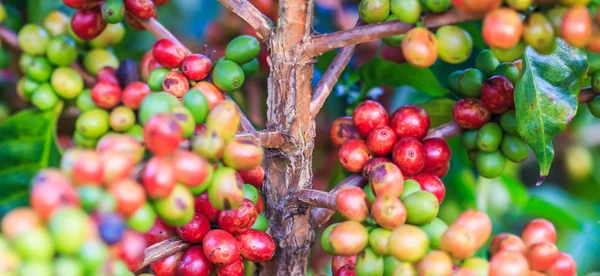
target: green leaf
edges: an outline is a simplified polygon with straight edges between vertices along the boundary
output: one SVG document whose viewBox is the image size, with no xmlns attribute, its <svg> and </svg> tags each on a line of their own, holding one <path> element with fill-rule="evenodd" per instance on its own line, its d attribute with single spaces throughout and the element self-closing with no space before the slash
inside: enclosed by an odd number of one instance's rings
<svg viewBox="0 0 600 276">
<path fill-rule="evenodd" d="M 48 167 L 57 167 L 60 163 L 60 152 L 56 144 L 55 133 L 56 121 L 60 114 L 61 106 L 59 105 L 55 110 L 44 112 L 37 110 L 28 110 L 22 111 L 10 117 L 0 125 L 0 216 L 15 207 L 26 205 L 28 198 L 28 190 L 32 178 L 40 169 Z"/>
<path fill-rule="evenodd" d="M 528 46 L 523 58 L 523 74 L 516 86 L 515 91 L 516 121 L 519 134 L 529 145 L 536 154 L 540 168 L 540 177 L 538 185 L 542 182 L 548 174 L 554 155 L 552 142 L 555 136 L 564 130 L 576 113 L 578 105 L 577 97 L 583 83 L 588 67 L 585 54 L 581 51 L 568 46 L 565 42 L 559 39 L 556 51 L 550 55 L 541 55 Z"/>
<path fill-rule="evenodd" d="M 362 79 L 367 87 L 388 86 L 397 87 L 403 85 L 408 85 L 422 92 L 432 96 L 442 96 L 450 92 L 440 84 L 430 69 L 417 68 L 407 63 L 402 64 L 398 64 L 384 60 L 380 58 L 376 58 L 364 64 L 360 70 Z"/>
<path fill-rule="evenodd" d="M 435 99 L 432 99 L 422 103 L 417 104 L 427 111 L 430 117 L 431 121 L 431 128 L 450 122 L 453 118 L 453 109 L 455 101 L 450 99 L 444 98 L 439 98 Z"/>
</svg>

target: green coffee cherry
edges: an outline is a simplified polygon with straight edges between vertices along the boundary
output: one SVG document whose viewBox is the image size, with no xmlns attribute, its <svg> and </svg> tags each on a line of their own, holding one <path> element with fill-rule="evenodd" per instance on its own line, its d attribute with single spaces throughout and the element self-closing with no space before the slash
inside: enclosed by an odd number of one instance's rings
<svg viewBox="0 0 600 276">
<path fill-rule="evenodd" d="M 183 137 L 187 138 L 191 137 L 194 133 L 196 125 L 196 123 L 193 116 L 189 110 L 183 106 L 179 105 L 172 107 L 172 112 L 177 122 L 181 128 L 183 132 Z"/>
<path fill-rule="evenodd" d="M 503 132 L 500 126 L 497 123 L 491 122 L 485 124 L 477 133 L 476 141 L 478 149 L 483 152 L 493 152 L 499 147 L 502 140 Z"/>
<path fill-rule="evenodd" d="M 507 134 L 502 138 L 501 148 L 502 152 L 506 158 L 516 163 L 520 163 L 526 160 L 529 153 L 529 148 L 527 144 L 520 137 Z"/>
<path fill-rule="evenodd" d="M 45 29 L 38 25 L 30 23 L 21 28 L 18 33 L 18 39 L 19 45 L 24 52 L 30 55 L 35 56 L 44 54 L 50 38 L 48 33 Z"/>
<path fill-rule="evenodd" d="M 152 91 L 161 91 L 162 89 L 162 85 L 163 81 L 168 73 L 170 72 L 170 70 L 166 68 L 161 67 L 155 69 L 151 71 L 147 82 L 149 87 Z"/>
<path fill-rule="evenodd" d="M 30 96 L 32 95 L 34 91 L 38 88 L 40 84 L 27 77 L 22 77 L 19 81 L 19 85 L 20 85 L 22 90 L 25 95 Z"/>
<path fill-rule="evenodd" d="M 33 56 L 26 53 L 23 53 L 20 57 L 18 61 L 18 66 L 22 73 L 27 71 L 27 69 L 33 61 Z"/>
<path fill-rule="evenodd" d="M 504 49 L 492 47 L 491 49 L 492 51 L 498 59 L 499 61 L 504 62 L 512 62 L 520 58 L 524 52 L 526 47 L 525 43 L 521 41 L 519 41 L 516 45 L 511 48 L 508 49 Z"/>
<path fill-rule="evenodd" d="M 451 0 L 425 0 L 425 5 L 427 9 L 435 13 L 441 13 L 447 11 L 452 5 Z"/>
<path fill-rule="evenodd" d="M 260 50 L 260 43 L 255 37 L 247 35 L 243 35 L 237 37 L 228 43 L 225 50 L 224 56 L 226 60 L 232 61 L 239 64 L 243 64 L 249 62 L 259 56 Z"/>
<path fill-rule="evenodd" d="M 81 114 L 76 121 L 76 131 L 86 138 L 91 139 L 95 139 L 100 137 L 106 133 L 109 129 L 109 116 L 108 112 L 102 109 L 92 109 Z"/>
<path fill-rule="evenodd" d="M 451 90 L 455 92 L 459 92 L 460 90 L 459 84 L 459 80 L 463 72 L 463 70 L 459 70 L 452 72 L 449 76 L 448 83 Z"/>
<path fill-rule="evenodd" d="M 476 149 L 472 149 L 474 150 L 469 150 L 467 153 L 468 158 L 472 163 L 476 163 L 477 157 L 480 152 Z"/>
<path fill-rule="evenodd" d="M 84 88 L 84 84 L 83 79 L 79 73 L 75 69 L 68 67 L 59 67 L 52 72 L 51 83 L 53 88 L 60 97 L 66 99 L 73 99 L 79 95 Z"/>
<path fill-rule="evenodd" d="M 124 132 L 130 129 L 135 123 L 135 115 L 134 111 L 130 108 L 125 106 L 119 106 L 112 110 L 110 114 L 109 120 L 109 124 L 112 130 L 119 132 Z"/>
<path fill-rule="evenodd" d="M 121 42 L 125 36 L 126 29 L 122 23 L 117 23 L 115 24 L 108 24 L 106 28 L 102 32 L 99 36 L 89 41 L 90 46 L 93 48 L 105 48 L 110 46 L 114 46 Z"/>
<path fill-rule="evenodd" d="M 548 19 L 542 14 L 538 12 L 529 15 L 524 24 L 523 33 L 523 38 L 526 43 L 537 51 L 547 51 L 553 42 L 555 37 L 555 34 L 552 26 Z"/>
<path fill-rule="evenodd" d="M 487 49 L 485 49 L 480 52 L 476 58 L 476 68 L 486 75 L 488 77 L 494 76 L 493 75 L 493 73 L 500 63 L 499 61 L 491 50 Z"/>
<path fill-rule="evenodd" d="M 486 79 L 483 73 L 478 70 L 473 68 L 469 68 L 464 71 L 459 77 L 458 79 L 459 93 L 466 97 L 473 98 L 478 98 L 481 93 L 481 88 L 483 87 L 483 83 Z"/>
<path fill-rule="evenodd" d="M 115 68 L 119 68 L 119 61 L 113 53 L 106 50 L 97 48 L 98 49 L 93 49 L 87 53 L 84 57 L 83 63 L 86 70 L 90 73 L 95 76 L 101 69 L 107 66 Z"/>
<path fill-rule="evenodd" d="M 43 57 L 34 57 L 29 65 L 26 70 L 26 75 L 32 80 L 40 83 L 48 81 L 53 71 L 53 67 L 47 59 Z"/>
<path fill-rule="evenodd" d="M 389 46 L 397 48 L 401 48 L 402 46 L 402 41 L 405 36 L 406 35 L 402 34 L 400 35 L 396 35 L 388 37 L 382 38 L 382 41 Z M 392 14 L 391 14 L 383 21 L 385 22 L 392 21 L 396 21 L 398 20 L 396 16 Z"/>
<path fill-rule="evenodd" d="M 73 140 L 78 147 L 91 148 L 95 148 L 97 144 L 98 140 L 98 139 L 91 138 L 87 138 L 85 137 L 80 133 L 76 131 L 75 131 L 73 136 Z"/>
<path fill-rule="evenodd" d="M 390 13 L 390 0 L 362 0 L 359 5 L 358 8 L 359 17 L 366 23 L 369 24 L 381 22 L 385 20 Z"/>
<path fill-rule="evenodd" d="M 397 17 L 399 21 L 409 24 L 413 24 L 417 22 L 420 18 L 421 12 L 422 12 L 421 3 L 417 0 L 389 0 L 391 13 Z"/>
<path fill-rule="evenodd" d="M 356 275 L 363 275 L 368 276 L 383 275 L 384 267 L 384 261 L 383 257 L 376 254 L 370 247 L 366 247 L 362 252 L 358 254 L 356 259 L 355 268 Z"/>
<path fill-rule="evenodd" d="M 473 47 L 473 42 L 471 37 L 467 31 L 457 26 L 447 25 L 440 28 L 436 31 L 436 37 L 438 41 L 438 50 L 440 59 L 446 62 L 453 64 L 461 63 L 467 60 L 471 54 Z"/>
<path fill-rule="evenodd" d="M 596 96 L 588 103 L 588 107 L 591 113 L 594 117 L 600 118 L 600 96 Z"/>
<path fill-rule="evenodd" d="M 598 71 L 600 70 L 600 54 L 594 53 L 590 51 L 588 51 L 587 55 L 587 59 L 589 66 L 588 75 L 593 74 Z"/>
<path fill-rule="evenodd" d="M 54 108 L 59 102 L 59 98 L 48 83 L 44 83 L 37 88 L 33 93 L 31 98 L 31 102 L 37 107 L 41 110 L 49 110 Z"/>
<path fill-rule="evenodd" d="M 244 73 L 246 79 L 247 78 L 254 76 L 259 70 L 260 68 L 260 65 L 257 59 L 256 58 L 246 63 L 240 65 Z"/>
<path fill-rule="evenodd" d="M 492 75 L 500 75 L 505 77 L 510 80 L 514 87 L 518 81 L 520 76 L 520 71 L 518 67 L 514 64 L 509 62 L 505 63 L 501 63 L 493 72 Z"/>
<path fill-rule="evenodd" d="M 152 93 L 145 97 L 141 104 L 139 111 L 139 118 L 142 125 L 143 125 L 153 116 L 157 114 L 166 113 L 172 113 L 172 105 L 166 93 Z"/>
<path fill-rule="evenodd" d="M 195 124 L 200 124 L 204 123 L 209 113 L 209 109 L 208 102 L 205 95 L 199 90 L 195 89 L 190 89 L 184 96 L 182 100 L 185 107 L 190 111 L 194 118 Z"/>
<path fill-rule="evenodd" d="M 505 156 L 498 150 L 490 152 L 480 152 L 477 154 L 476 167 L 480 175 L 486 178 L 493 178 L 497 177 L 501 175 L 504 169 L 505 163 Z"/>
<path fill-rule="evenodd" d="M 127 132 L 126 130 L 126 134 L 131 136 L 135 139 L 141 143 L 145 142 L 144 141 L 143 132 L 143 128 L 141 125 L 137 124 L 133 125 Z"/>
<path fill-rule="evenodd" d="M 77 49 L 74 41 L 66 36 L 57 36 L 50 41 L 46 50 L 46 55 L 49 61 L 53 64 L 57 66 L 67 66 L 74 62 L 77 57 Z"/>
<path fill-rule="evenodd" d="M 478 132 L 477 130 L 468 130 L 462 135 L 461 142 L 462 144 L 465 149 L 469 150 L 476 149 L 477 145 L 476 140 Z"/>
<path fill-rule="evenodd" d="M 447 229 L 448 227 L 446 223 L 440 219 L 438 218 L 434 218 L 430 223 L 420 226 L 420 227 L 427 235 L 429 237 L 430 243 L 431 248 L 435 249 L 439 249 L 440 248 L 440 244 L 441 238 L 444 233 Z"/>
<path fill-rule="evenodd" d="M 228 60 L 224 60 L 216 64 L 217 65 L 213 68 L 212 77 L 214 84 L 220 89 L 224 91 L 229 92 L 239 89 L 243 85 L 245 78 L 244 72 L 239 65 L 234 62 Z"/>
<path fill-rule="evenodd" d="M 123 0 L 106 0 L 101 6 L 101 10 L 103 19 L 108 23 L 112 24 L 116 24 L 120 22 L 124 19 L 124 14 L 125 8 Z"/>
<path fill-rule="evenodd" d="M 412 179 L 409 179 L 404 181 L 404 186 L 403 191 L 399 198 L 399 199 L 403 200 L 410 195 L 415 192 L 420 191 L 422 190 L 420 184 L 416 181 Z"/>
<path fill-rule="evenodd" d="M 509 110 L 501 115 L 500 120 L 500 124 L 503 130 L 509 134 L 514 135 L 518 135 L 516 124 L 515 117 L 516 114 L 514 110 Z"/>
<path fill-rule="evenodd" d="M 91 96 L 91 90 L 89 89 L 85 89 L 77 96 L 76 100 L 76 104 L 77 108 L 82 112 L 85 112 L 92 109 L 97 108 L 98 108 Z"/>
</svg>

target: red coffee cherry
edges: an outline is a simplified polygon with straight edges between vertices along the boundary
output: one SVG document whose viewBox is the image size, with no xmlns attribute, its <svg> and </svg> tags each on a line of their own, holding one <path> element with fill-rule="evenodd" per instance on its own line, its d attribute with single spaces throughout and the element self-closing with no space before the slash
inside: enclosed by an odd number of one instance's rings
<svg viewBox="0 0 600 276">
<path fill-rule="evenodd" d="M 266 233 L 259 230 L 254 229 L 250 229 L 242 234 L 235 236 L 240 245 L 240 252 L 242 257 L 247 260 L 254 262 L 265 262 L 269 260 L 273 257 L 276 248 L 273 240 L 271 236 Z"/>
<path fill-rule="evenodd" d="M 377 156 L 388 156 L 391 154 L 393 146 L 396 141 L 397 136 L 393 129 L 386 125 L 384 126 L 378 127 L 370 131 L 368 135 L 366 140 L 367 146 L 372 153 Z"/>
<path fill-rule="evenodd" d="M 371 170 L 369 178 L 369 184 L 372 191 L 375 196 L 386 195 L 390 195 L 395 197 L 399 197 L 403 191 L 404 183 L 403 185 L 404 178 L 401 171 L 397 166 L 390 162 L 384 162 L 377 165 Z"/>
<path fill-rule="evenodd" d="M 122 94 L 122 101 L 124 105 L 134 110 L 138 110 L 140 108 L 142 100 L 149 94 L 152 92 L 146 83 L 137 81 L 139 82 L 134 82 L 125 87 Z"/>
<path fill-rule="evenodd" d="M 451 156 L 451 152 L 450 148 L 448 144 L 445 140 L 438 138 L 432 138 L 422 141 L 424 153 L 424 165 L 423 172 L 433 172 L 441 168 L 450 161 Z"/>
<path fill-rule="evenodd" d="M 362 173 L 363 175 L 364 176 L 368 178 L 368 176 L 369 178 L 373 168 L 379 164 L 385 162 L 392 162 L 391 158 L 387 157 L 378 157 L 370 159 L 369 159 L 365 165 L 364 165 Z"/>
<path fill-rule="evenodd" d="M 77 10 L 73 15 L 71 19 L 71 27 L 74 33 L 80 38 L 84 40 L 90 40 L 97 37 L 106 28 L 107 24 L 103 19 L 100 8 L 96 7 L 91 9 L 85 10 Z"/>
<path fill-rule="evenodd" d="M 370 153 L 366 144 L 364 140 L 355 139 L 348 142 L 343 145 L 339 150 L 338 157 L 343 167 L 348 170 L 352 172 L 358 173 L 362 171 L 364 166 L 370 158 Z"/>
<path fill-rule="evenodd" d="M 551 276 L 573 276 L 577 275 L 577 265 L 573 258 L 569 254 L 562 252 L 560 252 L 558 257 L 554 263 L 545 271 L 546 275 Z"/>
<path fill-rule="evenodd" d="M 523 254 L 517 252 L 503 251 L 492 257 L 489 268 L 490 276 L 520 275 L 528 275 L 530 270 L 528 263 Z"/>
<path fill-rule="evenodd" d="M 204 254 L 208 257 L 209 261 L 215 264 L 220 266 L 229 265 L 239 260 L 240 254 L 240 244 L 232 235 L 225 231 L 219 229 L 215 229 L 207 233 L 202 243 Z"/>
<path fill-rule="evenodd" d="M 479 14 L 484 14 L 497 8 L 502 4 L 502 0 L 452 0 L 452 6 L 458 10 L 464 13 Z"/>
<path fill-rule="evenodd" d="M 197 245 L 189 248 L 182 257 L 179 265 L 177 269 L 177 273 L 172 275 L 190 276 L 201 275 L 209 275 L 212 270 L 214 266 L 209 259 L 203 250 L 203 246 Z"/>
<path fill-rule="evenodd" d="M 491 114 L 489 110 L 485 107 L 481 101 L 477 99 L 460 99 L 455 105 L 453 109 L 453 118 L 456 123 L 461 127 L 467 129 L 478 129 L 482 127 L 485 123 L 489 122 L 491 118 Z"/>
<path fill-rule="evenodd" d="M 528 223 L 522 232 L 521 237 L 524 243 L 528 246 L 530 246 L 536 243 L 547 241 L 545 242 L 555 243 L 557 234 L 554 225 L 550 221 L 543 219 L 534 219 Z"/>
<path fill-rule="evenodd" d="M 523 30 L 523 23 L 518 13 L 512 9 L 504 8 L 496 9 L 488 13 L 484 18 L 482 30 L 484 41 L 491 47 L 495 47 L 503 49 L 507 49 L 511 48 L 517 44 L 521 38 Z"/>
<path fill-rule="evenodd" d="M 380 195 L 375 198 L 371 207 L 372 209 L 371 211 L 372 217 L 381 227 L 385 229 L 392 230 L 405 223 L 407 218 L 407 211 L 401 201 L 396 196 L 388 195 Z"/>
<path fill-rule="evenodd" d="M 421 189 L 429 192 L 435 195 L 441 205 L 445 197 L 445 187 L 443 183 L 437 176 L 427 173 L 419 173 L 421 174 L 414 175 L 413 178 L 416 181 L 420 183 Z"/>
<path fill-rule="evenodd" d="M 349 187 L 341 190 L 336 197 L 336 205 L 339 212 L 347 219 L 356 221 L 361 222 L 367 219 L 369 215 L 369 207 L 370 203 L 368 198 L 365 192 L 361 188 L 355 187 Z"/>
<path fill-rule="evenodd" d="M 560 28 L 560 35 L 566 42 L 574 47 L 580 48 L 584 47 L 588 44 L 593 32 L 593 20 L 587 7 L 583 6 L 570 7 L 565 13 Z"/>
<path fill-rule="evenodd" d="M 240 259 L 235 262 L 229 265 L 223 266 L 217 266 L 215 270 L 217 276 L 240 276 L 244 275 L 244 265 L 243 261 Z"/>
<path fill-rule="evenodd" d="M 196 213 L 190 222 L 182 226 L 178 227 L 176 229 L 179 236 L 184 240 L 191 243 L 201 243 L 206 235 L 211 229 L 210 221 L 202 214 Z"/>
<path fill-rule="evenodd" d="M 212 63 L 210 59 L 204 55 L 200 54 L 193 54 L 188 56 L 183 60 L 181 65 L 181 69 L 187 78 L 194 81 L 198 81 L 203 79 L 207 77 L 212 68 Z"/>
<path fill-rule="evenodd" d="M 112 83 L 119 84 L 119 82 L 116 75 L 116 69 L 112 67 L 109 66 L 105 66 L 98 72 L 96 76 L 98 82 L 103 81 L 107 81 Z"/>
<path fill-rule="evenodd" d="M 559 251 L 555 244 L 548 242 L 540 242 L 530 246 L 527 251 L 525 255 L 529 263 L 531 269 L 541 271 L 548 269 L 555 263 L 559 256 Z"/>
<path fill-rule="evenodd" d="M 153 55 L 155 60 L 161 65 L 166 68 L 174 69 L 179 67 L 185 58 L 186 54 L 184 50 L 178 45 L 172 41 L 167 39 L 161 39 L 154 44 L 153 51 Z"/>
<path fill-rule="evenodd" d="M 162 84 L 162 89 L 167 92 L 171 94 L 180 99 L 189 91 L 189 81 L 184 75 L 180 73 L 175 71 L 170 71 L 165 77 Z"/>
<path fill-rule="evenodd" d="M 235 209 L 231 210 L 227 210 L 219 212 L 217 221 L 220 228 L 234 235 L 240 234 L 248 230 L 255 222 L 258 215 L 258 211 L 254 203 L 248 199 L 244 199 L 241 205 Z"/>
<path fill-rule="evenodd" d="M 160 156 L 154 156 L 147 162 L 142 175 L 142 182 L 148 194 L 152 198 L 163 198 L 169 195 L 173 190 L 177 181 L 175 168 L 168 159 Z"/>
<path fill-rule="evenodd" d="M 173 227 L 165 223 L 161 219 L 156 219 L 151 229 L 146 233 L 144 235 L 148 245 L 149 246 L 176 236 L 177 232 Z"/>
<path fill-rule="evenodd" d="M 361 136 L 367 137 L 370 131 L 378 127 L 388 125 L 388 115 L 384 107 L 380 103 L 370 100 L 368 100 L 363 102 L 357 106 L 353 113 L 353 117 L 354 125 Z"/>
<path fill-rule="evenodd" d="M 253 185 L 254 186 L 258 189 L 260 189 L 263 183 L 264 178 L 265 176 L 265 172 L 263 167 L 262 166 L 258 166 L 254 168 L 249 170 L 238 170 L 238 174 L 242 177 L 244 183 Z"/>
<path fill-rule="evenodd" d="M 490 247 L 490 254 L 494 255 L 499 252 L 506 251 L 516 252 L 521 253 L 526 253 L 527 247 L 521 238 L 515 235 L 508 233 L 501 233 L 494 237 L 491 242 Z"/>
<path fill-rule="evenodd" d="M 514 88 L 511 82 L 506 77 L 502 76 L 493 76 L 484 82 L 481 92 L 481 100 L 486 108 L 493 114 L 501 114 L 514 107 Z"/>
<path fill-rule="evenodd" d="M 121 100 L 121 89 L 119 85 L 111 82 L 105 81 L 101 81 L 96 83 L 93 87 L 91 91 L 91 95 L 94 102 L 97 106 L 106 109 L 110 109 L 118 105 Z"/>
<path fill-rule="evenodd" d="M 331 266 L 332 268 L 332 274 L 335 275 L 339 269 L 349 264 L 355 264 L 356 260 L 356 256 L 334 256 L 332 260 Z"/>
<path fill-rule="evenodd" d="M 208 194 L 205 192 L 195 198 L 195 210 L 196 212 L 201 214 L 208 218 L 210 222 L 215 223 L 217 223 L 218 218 L 218 214 L 221 212 L 213 206 L 208 197 Z"/>
<path fill-rule="evenodd" d="M 339 118 L 334 121 L 331 127 L 330 132 L 330 138 L 333 144 L 337 147 L 341 146 L 345 143 L 353 139 L 359 139 L 360 135 L 354 126 L 353 118 L 350 116 L 345 116 Z"/>
<path fill-rule="evenodd" d="M 67 6 L 74 9 L 81 10 L 85 10 L 90 9 L 97 6 L 101 3 L 101 0 L 63 0 L 63 3 Z"/>
<path fill-rule="evenodd" d="M 158 114 L 149 119 L 144 127 L 144 140 L 147 147 L 150 151 L 156 155 L 168 155 L 174 152 L 178 148 L 181 141 L 182 141 L 183 135 L 181 128 L 175 119 L 169 114 Z"/>
<path fill-rule="evenodd" d="M 422 144 L 414 138 L 410 137 L 404 137 L 397 141 L 393 149 L 392 155 L 393 159 L 393 163 L 399 167 L 403 175 L 408 176 L 416 175 L 423 169 L 424 165 L 424 152 Z"/>
<path fill-rule="evenodd" d="M 156 9 L 152 0 L 124 0 L 124 4 L 127 11 L 132 15 L 140 19 L 148 19 L 156 16 Z"/>
<path fill-rule="evenodd" d="M 390 126 L 396 133 L 398 138 L 411 137 L 421 141 L 425 137 L 430 126 L 430 117 L 424 109 L 415 105 L 405 105 L 396 110 L 393 114 L 390 122 Z"/>
<path fill-rule="evenodd" d="M 180 252 L 173 255 L 163 258 L 151 263 L 150 267 L 156 276 L 160 276 L 177 275 L 177 270 L 180 265 L 182 257 L 185 252 Z"/>
<path fill-rule="evenodd" d="M 467 210 L 460 215 L 454 222 L 455 225 L 460 225 L 464 226 L 468 229 L 475 235 L 476 241 L 476 247 L 481 248 L 487 241 L 491 235 L 492 231 L 492 224 L 491 220 L 487 214 L 483 212 L 474 210 Z"/>
</svg>

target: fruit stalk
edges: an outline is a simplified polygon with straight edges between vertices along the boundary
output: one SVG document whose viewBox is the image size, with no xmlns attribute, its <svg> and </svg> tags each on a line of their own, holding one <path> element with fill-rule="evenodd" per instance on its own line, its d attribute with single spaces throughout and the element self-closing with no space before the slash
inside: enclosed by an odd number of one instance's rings
<svg viewBox="0 0 600 276">
<path fill-rule="evenodd" d="M 172 255 L 185 250 L 189 248 L 192 244 L 188 243 L 184 241 L 179 237 L 174 237 L 155 244 L 145 249 L 145 256 L 144 260 L 142 264 L 137 271 L 136 274 L 143 272 L 143 269 L 152 263 L 158 260 Z"/>
<path fill-rule="evenodd" d="M 86 86 L 91 87 L 96 83 L 96 79 L 91 75 L 84 70 L 79 63 L 74 63 L 70 66 L 74 69 L 81 75 L 83 79 Z"/>
<path fill-rule="evenodd" d="M 255 7 L 247 1 L 237 0 L 219 0 L 220 3 L 243 19 L 256 30 L 258 35 L 262 40 L 266 40 L 270 36 L 271 32 L 274 27 L 274 23 L 265 15 L 263 14 Z"/>
<path fill-rule="evenodd" d="M 336 203 L 336 195 L 326 192 L 318 190 L 312 189 L 304 189 L 298 192 L 298 200 L 305 204 L 309 206 L 321 208 L 326 208 L 332 210 L 337 210 Z"/>
</svg>

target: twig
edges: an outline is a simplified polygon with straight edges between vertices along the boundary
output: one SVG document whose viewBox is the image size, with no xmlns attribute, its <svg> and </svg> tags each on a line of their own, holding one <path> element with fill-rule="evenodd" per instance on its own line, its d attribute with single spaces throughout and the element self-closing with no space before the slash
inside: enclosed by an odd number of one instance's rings
<svg viewBox="0 0 600 276">
<path fill-rule="evenodd" d="M 186 242 L 181 239 L 182 238 L 176 237 L 171 238 L 155 244 L 145 249 L 145 257 L 143 263 L 137 271 L 141 273 L 141 270 L 152 263 L 163 258 L 173 255 L 184 250 L 188 249 L 192 244 Z"/>
<path fill-rule="evenodd" d="M 425 138 L 426 139 L 431 138 L 435 138 L 448 139 L 457 136 L 461 135 L 464 131 L 458 124 L 453 121 L 450 122 L 442 125 L 441 125 L 435 128 L 429 130 Z"/>
<path fill-rule="evenodd" d="M 278 148 L 282 147 L 285 142 L 285 138 L 281 132 L 274 130 L 261 130 L 263 131 L 258 131 L 244 132 L 238 133 L 234 136 L 238 139 L 250 139 L 254 140 L 261 145 L 266 148 Z"/>
<path fill-rule="evenodd" d="M 6 27 L 0 25 L 0 38 L 5 44 L 14 49 L 16 49 L 20 50 L 19 42 L 18 41 L 18 37 L 17 33 Z"/>
<path fill-rule="evenodd" d="M 334 49 L 391 36 L 406 33 L 415 26 L 399 21 L 390 21 L 386 22 L 356 27 L 352 29 L 339 31 L 333 33 L 314 36 L 308 44 L 308 54 L 312 56 L 318 56 Z M 421 21 L 424 27 L 429 28 L 436 28 L 444 25 L 460 23 L 479 19 L 484 15 L 464 14 L 456 10 L 451 10 L 440 15 L 428 15 L 423 17 Z"/>
<path fill-rule="evenodd" d="M 367 179 L 361 175 L 354 174 L 349 176 L 342 181 L 328 193 L 333 196 L 337 195 L 338 192 L 344 188 L 349 187 L 354 187 L 352 186 L 361 187 L 367 184 Z M 313 224 L 320 227 L 329 220 L 335 211 L 331 209 L 323 208 L 315 208 L 311 210 L 311 215 Z"/>
<path fill-rule="evenodd" d="M 265 40 L 270 36 L 271 32 L 274 27 L 274 23 L 265 15 L 260 12 L 259 10 L 246 0 L 219 0 L 220 3 L 243 19 L 256 30 L 258 35 L 260 39 Z"/>
<path fill-rule="evenodd" d="M 178 44 L 186 53 L 188 56 L 193 53 L 182 43 L 167 29 L 158 21 L 153 18 L 146 20 L 142 20 L 138 19 L 139 22 L 158 39 L 168 39 Z"/>
<path fill-rule="evenodd" d="M 322 208 L 326 208 L 332 210 L 337 210 L 336 203 L 336 197 L 334 194 L 323 191 L 312 189 L 304 189 L 298 192 L 298 200 L 309 206 L 317 207 Z"/>
</svg>

